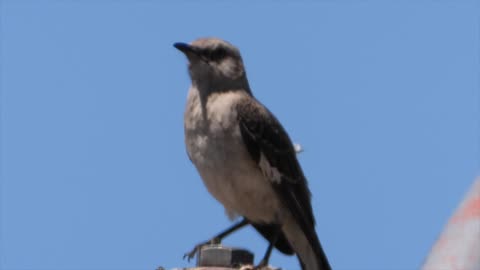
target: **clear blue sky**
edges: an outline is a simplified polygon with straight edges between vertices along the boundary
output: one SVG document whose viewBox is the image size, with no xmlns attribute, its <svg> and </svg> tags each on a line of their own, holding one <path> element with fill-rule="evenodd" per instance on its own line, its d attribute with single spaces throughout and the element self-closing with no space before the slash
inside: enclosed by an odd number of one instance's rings
<svg viewBox="0 0 480 270">
<path fill-rule="evenodd" d="M 194 265 L 182 260 L 182 255 L 195 244 L 212 236 L 230 224 L 222 208 L 207 192 L 187 157 L 183 143 L 183 112 L 189 80 L 184 56 L 172 47 L 172 43 L 207 36 L 222 37 L 241 48 L 254 94 L 276 114 L 295 141 L 301 143 L 306 150 L 299 157 L 311 187 L 318 234 L 335 269 L 417 269 L 453 210 L 479 172 L 480 5 L 475 1 L 338 1 L 290 3 L 286 1 L 238 4 L 207 0 L 201 4 L 193 1 L 24 1 L 3 0 L 1 4 L 1 269 L 95 270 L 100 269 L 154 269 L 161 265 L 168 268 Z M 258 261 L 268 244 L 250 228 L 225 240 L 228 245 L 247 247 L 255 252 Z M 270 263 L 291 270 L 299 269 L 296 258 L 274 253 Z"/>
</svg>

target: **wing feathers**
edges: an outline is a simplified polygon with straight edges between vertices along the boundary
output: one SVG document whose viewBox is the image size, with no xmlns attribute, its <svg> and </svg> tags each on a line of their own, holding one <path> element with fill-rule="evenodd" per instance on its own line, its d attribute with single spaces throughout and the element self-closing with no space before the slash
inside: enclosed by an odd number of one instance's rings
<svg viewBox="0 0 480 270">
<path fill-rule="evenodd" d="M 307 252 L 298 245 L 298 239 L 288 239 L 296 252 L 300 252 L 302 268 L 307 270 L 320 269 L 331 269 L 319 241 L 314 228 L 315 222 L 310 200 L 311 196 L 305 177 L 296 156 L 294 147 L 288 135 L 277 119 L 268 110 L 252 97 L 250 97 L 237 104 L 237 115 L 242 138 L 249 152 L 253 159 L 258 165 L 265 177 L 270 180 L 274 189 L 297 224 L 303 235 L 301 239 L 306 239 L 311 249 L 306 248 Z M 282 234 L 288 233 L 292 238 L 297 234 L 285 231 Z"/>
<path fill-rule="evenodd" d="M 315 223 L 310 202 L 310 193 L 308 189 L 307 183 L 296 156 L 293 144 L 288 135 L 275 116 L 253 98 L 248 98 L 237 104 L 237 115 L 239 122 L 241 134 L 249 153 L 265 175 L 272 183 L 288 207 L 298 218 L 307 222 L 311 227 Z"/>
</svg>

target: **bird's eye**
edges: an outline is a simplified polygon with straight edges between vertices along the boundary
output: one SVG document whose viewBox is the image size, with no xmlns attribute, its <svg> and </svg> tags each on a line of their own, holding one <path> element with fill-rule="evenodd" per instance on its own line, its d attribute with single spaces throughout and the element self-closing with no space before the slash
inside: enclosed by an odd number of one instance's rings
<svg viewBox="0 0 480 270">
<path fill-rule="evenodd" d="M 217 61 L 223 59 L 226 55 L 226 50 L 222 48 L 219 48 L 210 52 L 209 57 L 212 61 Z"/>
</svg>

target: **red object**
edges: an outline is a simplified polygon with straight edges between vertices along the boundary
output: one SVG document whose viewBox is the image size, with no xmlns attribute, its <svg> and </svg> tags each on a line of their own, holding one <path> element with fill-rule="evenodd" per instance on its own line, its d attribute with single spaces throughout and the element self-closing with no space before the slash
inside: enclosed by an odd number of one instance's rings
<svg viewBox="0 0 480 270">
<path fill-rule="evenodd" d="M 450 219 L 444 230 L 433 247 L 425 263 L 422 268 L 424 270 L 480 270 L 480 177 L 474 183 L 470 190 L 454 214 Z"/>
</svg>

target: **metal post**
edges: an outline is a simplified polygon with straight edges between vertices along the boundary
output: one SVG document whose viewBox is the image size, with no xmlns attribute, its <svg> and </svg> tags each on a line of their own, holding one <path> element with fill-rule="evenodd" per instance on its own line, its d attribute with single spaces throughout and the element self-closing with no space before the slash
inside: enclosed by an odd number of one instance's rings
<svg viewBox="0 0 480 270">
<path fill-rule="evenodd" d="M 253 270 L 254 258 L 253 253 L 245 249 L 239 248 L 228 247 L 221 245 L 212 244 L 210 245 L 203 246 L 197 254 L 197 265 L 193 268 L 175 268 L 171 270 Z M 275 268 L 268 266 L 261 269 L 263 270 L 282 270 L 279 268 Z M 165 268 L 160 267 L 156 270 L 165 270 Z"/>
</svg>

